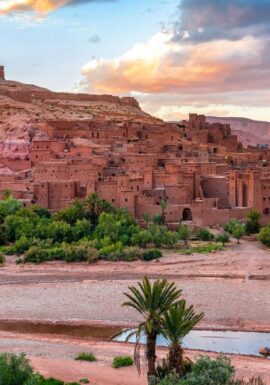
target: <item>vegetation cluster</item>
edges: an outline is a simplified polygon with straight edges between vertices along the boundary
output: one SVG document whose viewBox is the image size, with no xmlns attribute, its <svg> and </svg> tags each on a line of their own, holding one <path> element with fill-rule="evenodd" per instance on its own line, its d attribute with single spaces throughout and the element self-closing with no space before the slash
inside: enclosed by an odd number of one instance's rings
<svg viewBox="0 0 270 385">
<path fill-rule="evenodd" d="M 213 235 L 207 229 L 201 228 L 194 234 L 188 226 L 181 223 L 176 231 L 170 231 L 166 225 L 162 215 L 152 218 L 145 216 L 146 227 L 142 228 L 138 225 L 133 217 L 126 210 L 113 207 L 110 203 L 103 200 L 96 194 L 91 195 L 86 199 L 76 201 L 69 206 L 52 215 L 48 210 L 36 205 L 24 207 L 21 202 L 13 198 L 10 194 L 6 194 L 4 199 L 0 201 L 0 246 L 2 253 L 18 255 L 18 262 L 26 262 L 39 263 L 47 261 L 63 260 L 67 262 L 95 262 L 100 259 L 110 261 L 132 261 L 139 259 L 147 262 L 161 257 L 162 253 L 159 248 L 174 248 L 181 240 L 185 245 L 178 249 L 184 253 L 220 250 L 220 244 L 215 244 Z M 202 241 L 207 243 L 202 247 L 193 250 L 188 247 L 189 239 L 194 235 Z M 0 256 L 0 263 L 4 263 L 4 255 Z M 218 243 L 224 241 L 216 239 Z"/>
</svg>

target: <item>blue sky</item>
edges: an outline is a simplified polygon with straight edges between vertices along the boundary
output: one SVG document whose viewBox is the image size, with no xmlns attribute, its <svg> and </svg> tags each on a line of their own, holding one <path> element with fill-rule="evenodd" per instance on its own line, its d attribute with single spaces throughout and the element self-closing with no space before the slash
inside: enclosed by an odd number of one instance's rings
<svg viewBox="0 0 270 385">
<path fill-rule="evenodd" d="M 176 8 L 178 1 L 138 0 L 120 0 L 115 2 L 81 4 L 76 6 L 67 6 L 59 9 L 55 12 L 50 14 L 42 21 L 35 21 L 30 13 L 11 15 L 0 18 L 0 34 L 3 38 L 0 43 L 0 62 L 6 66 L 6 77 L 29 83 L 33 83 L 56 90 L 71 90 L 81 79 L 80 68 L 93 57 L 109 58 L 119 56 L 139 41 L 145 41 L 161 29 L 161 23 L 170 19 Z M 100 41 L 96 43 L 91 42 L 92 36 L 99 36 Z"/>
<path fill-rule="evenodd" d="M 54 90 L 111 94 L 135 96 L 146 111 L 167 120 L 184 118 L 190 112 L 221 116 L 239 116 L 270 121 L 270 0 L 0 0 L 0 64 L 6 65 L 6 78 L 43 86 Z"/>
</svg>

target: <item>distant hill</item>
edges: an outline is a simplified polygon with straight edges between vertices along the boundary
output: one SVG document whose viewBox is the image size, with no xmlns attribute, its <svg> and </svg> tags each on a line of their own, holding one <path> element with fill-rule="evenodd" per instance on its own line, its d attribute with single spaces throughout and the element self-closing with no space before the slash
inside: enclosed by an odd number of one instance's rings
<svg viewBox="0 0 270 385">
<path fill-rule="evenodd" d="M 253 120 L 252 119 L 232 117 L 216 117 L 210 116 L 206 118 L 209 123 L 218 122 L 231 125 L 233 133 L 238 134 L 239 141 L 243 143 L 245 147 L 246 146 L 251 145 L 256 145 L 259 143 L 266 143 L 270 145 L 270 122 Z"/>
</svg>

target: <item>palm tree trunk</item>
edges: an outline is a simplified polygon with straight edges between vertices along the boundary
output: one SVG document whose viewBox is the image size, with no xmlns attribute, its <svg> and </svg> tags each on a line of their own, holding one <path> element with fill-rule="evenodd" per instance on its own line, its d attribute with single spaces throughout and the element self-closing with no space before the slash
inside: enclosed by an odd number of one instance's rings
<svg viewBox="0 0 270 385">
<path fill-rule="evenodd" d="M 155 332 L 151 332 L 147 337 L 146 350 L 147 366 L 147 374 L 148 378 L 154 376 L 156 376 L 156 345 L 157 333 Z"/>
<path fill-rule="evenodd" d="M 183 360 L 183 351 L 180 344 L 172 344 L 169 348 L 169 354 L 168 358 L 169 362 L 169 367 L 170 371 L 173 371 L 174 370 L 177 374 L 181 374 L 182 370 Z"/>
</svg>

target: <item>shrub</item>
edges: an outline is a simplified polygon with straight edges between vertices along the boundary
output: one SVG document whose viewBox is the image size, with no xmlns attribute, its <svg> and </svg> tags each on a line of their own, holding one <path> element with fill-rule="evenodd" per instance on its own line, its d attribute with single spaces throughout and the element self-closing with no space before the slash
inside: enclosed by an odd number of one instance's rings
<svg viewBox="0 0 270 385">
<path fill-rule="evenodd" d="M 30 238 L 25 237 L 27 236 L 23 236 L 15 242 L 14 249 L 15 253 L 20 254 L 21 254 L 27 251 L 33 244 L 33 240 Z"/>
<path fill-rule="evenodd" d="M 94 354 L 93 353 L 89 353 L 81 352 L 83 353 L 79 353 L 76 357 L 75 360 L 82 361 L 94 362 L 97 361 L 97 360 Z"/>
<path fill-rule="evenodd" d="M 208 356 L 200 357 L 194 365 L 192 371 L 185 376 L 184 380 L 179 383 L 179 385 L 213 385 L 211 384 L 220 385 L 230 385 L 234 374 L 234 370 L 229 359 L 225 357 L 220 356 L 215 360 L 211 360 Z"/>
<path fill-rule="evenodd" d="M 5 263 L 5 257 L 1 252 L 0 255 L 0 265 Z"/>
<path fill-rule="evenodd" d="M 214 238 L 213 235 L 208 229 L 204 228 L 200 228 L 197 232 L 196 235 L 200 240 L 205 241 L 210 241 Z"/>
<path fill-rule="evenodd" d="M 260 231 L 260 227 L 259 220 L 261 215 L 256 209 L 252 209 L 248 214 L 247 217 L 246 228 L 246 232 L 248 235 L 251 234 L 255 234 L 259 232 Z"/>
<path fill-rule="evenodd" d="M 151 242 L 152 238 L 150 232 L 147 230 L 142 229 L 137 233 L 133 234 L 131 238 L 131 243 L 136 246 L 143 247 L 144 247 Z"/>
<path fill-rule="evenodd" d="M 128 356 L 115 356 L 113 360 L 112 366 L 117 369 L 118 368 L 123 367 L 132 366 L 134 362 L 132 358 Z"/>
<path fill-rule="evenodd" d="M 240 239 L 244 236 L 245 232 L 245 229 L 243 225 L 239 224 L 240 225 L 236 225 L 233 230 L 233 237 L 237 239 L 239 245 L 240 242 Z"/>
<path fill-rule="evenodd" d="M 82 261 L 89 262 L 95 262 L 98 258 L 98 254 L 96 249 L 94 249 L 86 243 L 80 243 L 73 245 L 69 245 L 67 244 L 63 246 L 65 252 L 64 255 L 64 260 L 69 263 L 72 262 L 84 262 Z"/>
<path fill-rule="evenodd" d="M 188 242 L 188 240 L 189 240 L 191 236 L 191 232 L 190 228 L 186 225 L 180 225 L 179 229 L 178 230 L 179 235 L 179 239 L 184 241 L 185 243 L 186 246 Z"/>
<path fill-rule="evenodd" d="M 265 227 L 261 228 L 261 229 L 259 233 L 258 238 L 265 246 L 270 247 L 270 226 Z"/>
<path fill-rule="evenodd" d="M 32 369 L 30 365 L 28 360 L 24 354 L 17 355 L 8 353 L 0 354 L 0 383 L 4 385 L 23 385 L 29 379 L 32 374 Z"/>
<path fill-rule="evenodd" d="M 10 195 L 0 201 L 0 222 L 3 222 L 4 220 L 7 216 L 15 214 L 22 206 L 22 203 L 14 198 Z"/>
<path fill-rule="evenodd" d="M 40 263 L 51 260 L 50 259 L 49 250 L 38 246 L 31 246 L 27 252 L 25 254 L 23 262 L 37 263 Z"/>
<path fill-rule="evenodd" d="M 223 246 L 225 246 L 225 244 L 229 242 L 230 238 L 228 234 L 224 232 L 224 233 L 217 234 L 215 238 L 215 241 L 221 243 L 222 243 Z"/>
<path fill-rule="evenodd" d="M 80 383 L 85 384 L 89 384 L 90 382 L 87 378 L 83 378 L 79 380 Z"/>
<path fill-rule="evenodd" d="M 230 234 L 232 234 L 235 227 L 236 226 L 241 225 L 239 221 L 236 219 L 234 218 L 230 220 L 230 221 L 223 225 L 223 227 L 224 231 Z"/>
<path fill-rule="evenodd" d="M 141 255 L 141 259 L 144 261 L 151 261 L 162 257 L 162 252 L 160 250 L 156 249 L 150 249 L 146 251 Z"/>
</svg>

